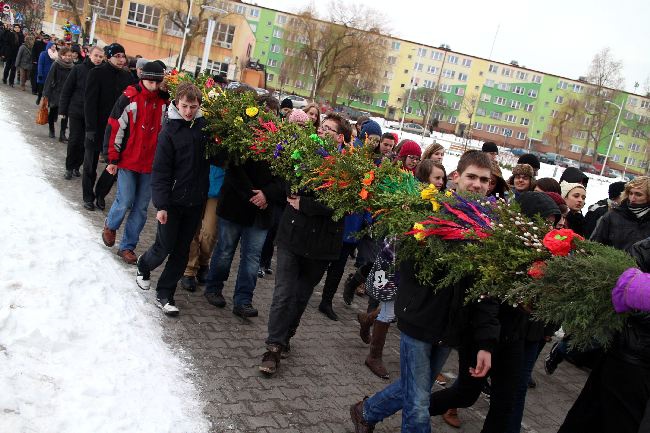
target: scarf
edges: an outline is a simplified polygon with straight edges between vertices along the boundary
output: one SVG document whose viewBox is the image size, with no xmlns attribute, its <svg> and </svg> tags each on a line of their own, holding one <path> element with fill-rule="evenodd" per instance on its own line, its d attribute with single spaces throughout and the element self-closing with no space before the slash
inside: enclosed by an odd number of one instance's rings
<svg viewBox="0 0 650 433">
<path fill-rule="evenodd" d="M 58 56 L 55 60 L 56 63 L 60 66 L 66 69 L 71 69 L 74 65 L 74 63 L 72 62 L 65 62 L 59 57 Z"/>
<path fill-rule="evenodd" d="M 631 212 L 638 218 L 636 219 L 640 219 L 650 212 L 650 204 L 645 204 L 647 205 L 629 205 L 628 207 Z"/>
</svg>

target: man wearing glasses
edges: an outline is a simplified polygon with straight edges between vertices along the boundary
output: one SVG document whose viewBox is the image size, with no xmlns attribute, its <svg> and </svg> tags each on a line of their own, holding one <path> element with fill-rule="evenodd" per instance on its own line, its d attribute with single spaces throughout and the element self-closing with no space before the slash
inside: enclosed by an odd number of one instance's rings
<svg viewBox="0 0 650 433">
<path fill-rule="evenodd" d="M 125 67 L 127 60 L 124 47 L 117 43 L 114 43 L 105 47 L 105 55 L 107 62 L 100 65 L 89 71 L 85 88 L 84 111 L 86 127 L 84 147 L 85 149 L 83 167 L 82 187 L 84 208 L 88 210 L 94 210 L 95 205 L 102 211 L 105 207 L 104 198 L 108 193 L 113 184 L 115 176 L 104 170 L 95 187 L 96 173 L 99 156 L 103 149 L 104 134 L 112 108 L 119 97 L 126 88 L 133 83 L 132 76 Z"/>
</svg>

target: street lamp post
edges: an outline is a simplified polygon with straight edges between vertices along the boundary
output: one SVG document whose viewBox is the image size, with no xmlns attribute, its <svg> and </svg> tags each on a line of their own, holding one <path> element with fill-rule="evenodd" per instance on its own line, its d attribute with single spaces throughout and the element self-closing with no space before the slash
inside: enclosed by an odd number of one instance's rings
<svg viewBox="0 0 650 433">
<path fill-rule="evenodd" d="M 622 111 L 622 107 L 615 103 L 610 101 L 605 101 L 605 104 L 613 105 L 619 109 L 619 112 L 615 124 L 614 129 L 611 135 L 609 143 L 605 157 L 603 163 L 601 170 L 600 175 L 603 176 L 609 156 L 614 138 L 616 134 L 617 127 L 619 122 Z"/>
<path fill-rule="evenodd" d="M 411 78 L 411 85 L 408 92 L 407 99 L 405 102 L 404 107 L 402 111 L 402 117 L 400 122 L 399 135 L 400 140 L 402 136 L 402 131 L 405 118 L 406 110 L 406 109 L 411 98 L 412 92 L 414 87 L 417 88 L 416 79 L 416 75 L 417 69 L 414 64 L 412 77 Z"/>
<path fill-rule="evenodd" d="M 207 63 L 209 59 L 210 54 L 212 45 L 212 41 L 214 33 L 217 23 L 212 17 L 208 21 L 208 25 L 204 45 L 200 70 L 202 74 L 207 68 Z M 227 14 L 227 11 L 213 6 L 207 5 L 202 5 L 201 8 L 207 10 L 211 12 L 223 14 Z"/>
<path fill-rule="evenodd" d="M 321 50 L 316 50 L 317 54 L 317 59 L 316 72 L 314 82 L 312 88 L 311 100 L 315 100 L 316 92 L 317 85 L 320 73 L 321 54 Z M 334 105 L 336 105 L 336 101 L 333 101 Z"/>
<path fill-rule="evenodd" d="M 184 29 L 183 30 L 183 35 L 181 48 L 178 59 L 177 64 L 178 69 L 181 69 L 181 62 L 183 57 L 183 53 L 184 53 L 187 34 L 189 33 L 189 26 L 191 18 L 194 0 L 190 0 L 189 8 Z"/>
</svg>

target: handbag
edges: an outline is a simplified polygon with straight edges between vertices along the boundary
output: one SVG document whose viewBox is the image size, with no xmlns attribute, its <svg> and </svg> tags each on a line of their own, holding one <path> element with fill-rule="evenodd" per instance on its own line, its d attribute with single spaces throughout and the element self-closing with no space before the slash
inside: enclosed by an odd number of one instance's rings
<svg viewBox="0 0 650 433">
<path fill-rule="evenodd" d="M 377 301 L 384 302 L 392 301 L 396 294 L 399 280 L 399 276 L 396 267 L 396 262 L 395 239 L 385 239 L 368 276 L 366 282 L 366 293 Z"/>
<path fill-rule="evenodd" d="M 44 96 L 41 100 L 36 116 L 36 124 L 40 125 L 44 125 L 48 123 L 48 98 Z"/>
</svg>

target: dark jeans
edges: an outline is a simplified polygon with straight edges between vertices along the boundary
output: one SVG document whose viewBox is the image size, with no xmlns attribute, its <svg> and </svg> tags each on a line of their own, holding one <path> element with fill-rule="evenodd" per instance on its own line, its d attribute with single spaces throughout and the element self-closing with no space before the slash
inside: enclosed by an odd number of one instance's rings
<svg viewBox="0 0 650 433">
<path fill-rule="evenodd" d="M 158 223 L 156 236 L 154 244 L 140 257 L 139 264 L 140 271 L 146 272 L 154 270 L 168 258 L 167 262 L 157 284 L 157 298 L 162 299 L 173 300 L 177 284 L 182 276 L 188 261 L 190 245 L 203 216 L 203 206 L 183 207 L 172 206 L 167 210 L 168 215 L 167 224 Z"/>
<path fill-rule="evenodd" d="M 500 342 L 492 356 L 492 367 L 489 373 L 491 380 L 491 388 L 490 407 L 482 429 L 482 433 L 504 433 L 511 409 L 519 379 L 523 353 L 523 340 Z M 474 378 L 470 376 L 469 368 L 474 367 L 478 350 L 470 343 L 465 343 L 459 349 L 459 377 L 451 388 L 431 394 L 429 411 L 432 416 L 444 414 L 449 408 L 462 408 L 472 406 L 479 396 L 485 382 L 485 378 Z"/>
<path fill-rule="evenodd" d="M 519 381 L 507 427 L 505 433 L 519 433 L 521 430 L 521 423 L 523 419 L 523 415 L 525 406 L 526 395 L 528 390 L 528 386 L 534 366 L 539 355 L 539 348 L 544 346 L 543 340 L 534 342 L 526 341 L 524 344 L 524 352 L 522 360 L 521 371 Z"/>
<path fill-rule="evenodd" d="M 13 59 L 9 59 L 5 58 L 5 62 L 3 74 L 3 81 L 5 81 L 12 85 L 14 84 L 16 72 L 15 62 L 15 58 Z"/>
<path fill-rule="evenodd" d="M 284 205 L 273 205 L 273 225 L 269 228 L 261 254 L 260 259 L 260 267 L 265 269 L 271 267 L 271 261 L 274 253 L 275 245 L 275 240 L 280 219 L 285 207 Z"/>
<path fill-rule="evenodd" d="M 351 252 L 356 248 L 356 244 L 343 242 L 339 259 L 329 263 L 327 270 L 322 297 L 322 301 L 325 303 L 331 304 L 344 273 L 346 264 Z"/>
<path fill-rule="evenodd" d="M 38 93 L 37 74 L 37 63 L 32 63 L 32 67 L 30 71 L 30 81 L 32 90 L 32 94 L 36 94 Z"/>
<path fill-rule="evenodd" d="M 321 279 L 329 262 L 325 260 L 310 259 L 297 255 L 282 247 L 277 248 L 277 261 L 275 283 L 272 302 L 269 313 L 268 332 L 266 344 L 276 344 L 285 346 L 290 338 L 298 327 L 302 316 L 315 287 Z"/>
<path fill-rule="evenodd" d="M 69 133 L 67 151 L 65 165 L 66 170 L 79 169 L 84 161 L 84 149 L 85 127 L 84 119 L 79 117 L 69 116 Z"/>
<path fill-rule="evenodd" d="M 597 363 L 578 398 L 569 411 L 558 433 L 644 433 L 648 430 L 639 430 L 650 396 L 650 368 L 640 366 L 623 361 L 610 354 L 605 354 Z"/>
<path fill-rule="evenodd" d="M 58 119 L 59 113 L 57 105 L 53 107 L 49 107 L 48 116 L 48 122 L 50 131 L 53 133 L 55 132 L 55 125 Z M 61 126 L 60 135 L 64 135 L 67 128 L 68 118 L 64 117 L 61 121 Z"/>
<path fill-rule="evenodd" d="M 104 169 L 95 187 L 95 181 L 97 177 L 97 168 L 100 152 L 93 147 L 95 146 L 87 146 L 86 144 L 84 152 L 82 186 L 83 202 L 94 202 L 95 198 L 98 197 L 104 198 L 110 191 L 116 179 L 116 176 L 110 174 Z"/>
</svg>

